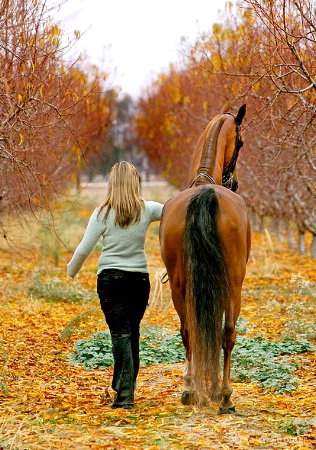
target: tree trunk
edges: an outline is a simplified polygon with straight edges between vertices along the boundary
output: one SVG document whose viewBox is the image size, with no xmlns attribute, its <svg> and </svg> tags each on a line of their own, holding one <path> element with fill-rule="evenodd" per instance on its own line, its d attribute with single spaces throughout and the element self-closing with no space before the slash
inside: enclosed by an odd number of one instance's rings
<svg viewBox="0 0 316 450">
<path fill-rule="evenodd" d="M 314 234 L 313 233 L 311 248 L 311 259 L 316 259 L 316 235 Z"/>
<path fill-rule="evenodd" d="M 278 219 L 278 238 L 279 242 L 283 243 L 285 240 L 285 220 L 283 216 L 280 216 Z"/>
<path fill-rule="evenodd" d="M 296 246 L 295 238 L 293 228 L 292 228 L 289 220 L 287 221 L 286 222 L 287 236 L 288 240 L 288 244 L 289 248 L 295 248 Z"/>
<path fill-rule="evenodd" d="M 254 232 L 259 232 L 259 224 L 258 215 L 252 208 L 250 209 L 249 210 L 249 218 L 251 223 L 251 227 Z"/>
<path fill-rule="evenodd" d="M 251 227 L 254 232 L 263 233 L 264 233 L 265 226 L 264 221 L 265 223 L 265 216 L 260 213 L 256 212 L 254 209 L 251 209 L 250 216 Z"/>
<path fill-rule="evenodd" d="M 298 247 L 299 255 L 306 255 L 305 244 L 305 233 L 303 232 L 299 232 L 299 236 Z"/>
<path fill-rule="evenodd" d="M 270 234 L 276 236 L 274 235 L 278 235 L 279 219 L 280 218 L 273 217 L 272 216 L 268 227 L 269 229 Z"/>
<path fill-rule="evenodd" d="M 264 229 L 265 229 L 264 225 L 264 221 L 265 217 L 264 215 L 260 215 L 259 213 L 259 231 L 260 233 L 264 233 Z"/>
</svg>

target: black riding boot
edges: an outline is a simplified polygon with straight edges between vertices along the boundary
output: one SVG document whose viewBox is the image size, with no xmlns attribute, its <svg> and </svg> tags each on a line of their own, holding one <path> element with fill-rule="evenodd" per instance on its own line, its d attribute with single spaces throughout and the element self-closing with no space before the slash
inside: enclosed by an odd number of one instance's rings
<svg viewBox="0 0 316 450">
<path fill-rule="evenodd" d="M 129 334 L 112 335 L 112 349 L 114 360 L 114 371 L 112 385 L 113 390 L 116 391 L 114 402 L 111 407 L 114 408 L 131 408 L 134 404 L 134 396 L 135 384 L 134 367 L 131 346 L 131 338 Z"/>
</svg>

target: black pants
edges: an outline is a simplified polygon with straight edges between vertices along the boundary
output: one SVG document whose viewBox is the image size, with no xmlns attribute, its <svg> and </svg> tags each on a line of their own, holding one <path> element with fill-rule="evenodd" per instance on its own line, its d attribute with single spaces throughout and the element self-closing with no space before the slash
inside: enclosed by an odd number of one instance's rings
<svg viewBox="0 0 316 450">
<path fill-rule="evenodd" d="M 98 275 L 97 284 L 97 290 L 103 312 L 111 334 L 112 345 L 112 349 L 114 360 L 114 370 L 112 383 L 112 387 L 116 392 L 113 406 L 121 407 L 134 405 L 134 393 L 139 366 L 139 327 L 147 306 L 149 297 L 150 287 L 149 277 L 148 273 L 132 272 L 123 271 L 115 269 L 105 269 Z"/>
</svg>

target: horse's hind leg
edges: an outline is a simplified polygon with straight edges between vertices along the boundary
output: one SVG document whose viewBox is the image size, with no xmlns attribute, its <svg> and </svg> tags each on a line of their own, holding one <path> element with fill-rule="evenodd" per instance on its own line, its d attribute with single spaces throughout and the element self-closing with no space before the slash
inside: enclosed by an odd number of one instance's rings
<svg viewBox="0 0 316 450">
<path fill-rule="evenodd" d="M 230 383 L 230 372 L 231 354 L 234 346 L 236 335 L 235 326 L 233 325 L 225 324 L 224 335 L 224 344 L 223 342 L 224 357 L 223 380 L 221 390 L 221 400 L 219 410 L 219 414 L 235 413 L 235 408 L 231 399 L 232 389 Z"/>
<path fill-rule="evenodd" d="M 187 359 L 186 357 L 183 373 L 184 390 L 181 397 L 181 403 L 184 405 L 194 405 L 205 406 L 209 405 L 209 401 L 206 396 L 197 394 L 196 387 L 194 379 L 195 379 L 194 366 L 194 358 L 192 354 L 190 359 Z"/>
<path fill-rule="evenodd" d="M 185 405 L 197 404 L 198 403 L 198 399 L 195 391 L 194 378 L 194 364 L 192 358 L 188 359 L 186 358 L 184 365 L 183 372 L 183 379 L 184 391 L 182 392 L 181 401 L 182 404 Z"/>
<path fill-rule="evenodd" d="M 219 414 L 231 414 L 235 412 L 235 408 L 233 403 L 231 399 L 232 389 L 230 383 L 230 372 L 231 356 L 234 346 L 236 338 L 236 334 L 235 325 L 239 314 L 240 308 L 240 293 L 238 296 L 238 301 L 232 306 L 231 304 L 226 313 L 225 318 L 225 324 L 223 332 L 223 346 L 224 356 L 223 379 L 221 390 L 221 400 L 219 410 Z"/>
</svg>

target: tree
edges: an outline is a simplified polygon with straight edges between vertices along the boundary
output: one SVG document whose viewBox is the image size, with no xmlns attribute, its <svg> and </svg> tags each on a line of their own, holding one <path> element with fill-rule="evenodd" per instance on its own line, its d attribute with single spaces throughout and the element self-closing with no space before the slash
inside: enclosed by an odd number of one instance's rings
<svg viewBox="0 0 316 450">
<path fill-rule="evenodd" d="M 7 0 L 1 3 L 0 14 L 0 71 L 1 77 L 0 130 L 0 205 L 2 234 L 6 238 L 5 223 L 12 216 L 22 217 L 25 211 L 31 211 L 35 216 L 40 208 L 50 211 L 50 200 L 57 194 L 63 191 L 76 172 L 81 158 L 86 158 L 88 153 L 101 136 L 110 128 L 113 116 L 114 95 L 105 93 L 106 76 L 94 69 L 87 75 L 77 68 L 75 62 L 66 65 L 64 58 L 67 48 L 62 46 L 61 41 L 62 31 L 49 17 L 45 0 Z"/>
</svg>

